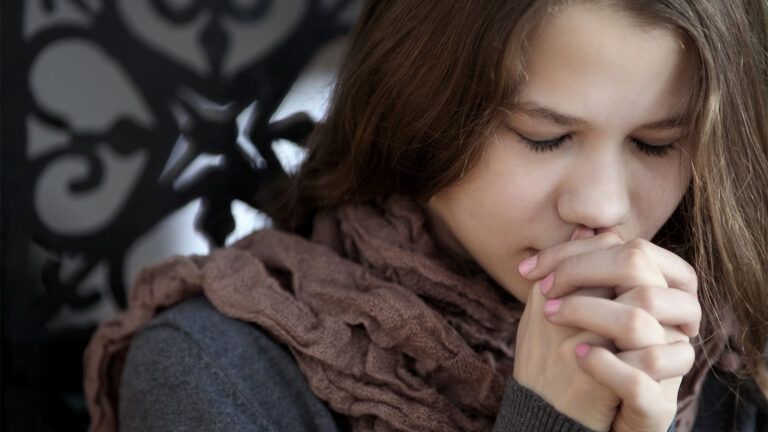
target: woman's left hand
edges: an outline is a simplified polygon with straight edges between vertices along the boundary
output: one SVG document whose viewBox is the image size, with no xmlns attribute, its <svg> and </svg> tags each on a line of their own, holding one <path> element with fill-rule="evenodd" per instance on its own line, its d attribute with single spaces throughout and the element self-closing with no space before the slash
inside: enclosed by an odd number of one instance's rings
<svg viewBox="0 0 768 432">
<path fill-rule="evenodd" d="M 701 311 L 696 296 L 697 285 L 695 272 L 682 258 L 645 240 L 634 240 L 601 250 L 594 250 L 595 243 L 576 239 L 541 251 L 535 269 L 525 276 L 531 279 L 539 279 L 549 274 L 555 274 L 544 296 L 555 300 L 549 303 L 547 316 L 551 323 L 589 330 L 614 341 L 618 352 L 597 346 L 583 346 L 578 352 L 582 369 L 622 398 L 622 403 L 613 424 L 614 431 L 666 431 L 676 412 L 677 393 L 683 375 L 690 370 L 695 356 L 688 337 L 698 334 Z M 580 287 L 613 286 L 618 296 L 613 299 L 577 295 Z M 595 310 L 603 312 L 596 317 Z"/>
</svg>

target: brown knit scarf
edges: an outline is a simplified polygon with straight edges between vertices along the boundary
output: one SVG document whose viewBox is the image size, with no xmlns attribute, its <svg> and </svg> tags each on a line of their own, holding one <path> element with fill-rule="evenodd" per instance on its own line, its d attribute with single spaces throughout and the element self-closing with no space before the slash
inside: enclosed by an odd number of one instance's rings
<svg viewBox="0 0 768 432">
<path fill-rule="evenodd" d="M 377 204 L 340 207 L 317 218 L 311 240 L 274 229 L 258 230 L 232 245 L 205 256 L 175 256 L 141 271 L 131 289 L 128 309 L 99 326 L 84 355 L 86 401 L 92 420 L 91 431 L 113 431 L 117 429 L 117 399 L 122 369 L 133 333 L 160 311 L 193 296 L 204 294 L 223 315 L 257 324 L 289 348 L 315 395 L 328 403 L 331 409 L 347 416 L 354 431 L 491 431 L 498 410 L 506 378 L 511 376 L 517 326 L 523 307 L 481 271 L 468 270 L 437 248 L 429 234 L 422 208 L 405 198 L 394 196 Z M 696 413 L 696 400 L 709 364 L 700 360 L 682 383 L 676 427 L 684 432 L 690 429 Z M 722 338 L 711 338 L 696 351 L 706 350 L 715 359 L 725 346 Z"/>
</svg>

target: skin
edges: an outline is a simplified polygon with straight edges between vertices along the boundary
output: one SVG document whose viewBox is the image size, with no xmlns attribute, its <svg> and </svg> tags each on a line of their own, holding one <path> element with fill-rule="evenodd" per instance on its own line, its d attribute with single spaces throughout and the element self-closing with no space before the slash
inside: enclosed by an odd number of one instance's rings
<svg viewBox="0 0 768 432">
<path fill-rule="evenodd" d="M 567 415 L 596 430 L 666 430 L 676 411 L 676 394 L 682 377 L 691 367 L 694 354 L 687 337 L 697 334 L 701 311 L 696 298 L 696 274 L 685 261 L 649 241 L 679 205 L 691 178 L 684 124 L 680 123 L 693 74 L 691 56 L 679 35 L 665 28 L 643 25 L 622 11 L 597 3 L 571 5 L 547 17 L 529 40 L 527 79 L 518 91 L 517 99 L 507 107 L 479 162 L 459 181 L 435 194 L 426 205 L 436 236 L 447 248 L 479 263 L 490 276 L 527 306 L 518 331 L 514 377 Z M 654 146 L 674 145 L 662 156 L 645 154 L 635 140 Z M 533 146 L 561 137 L 566 138 L 548 151 L 535 151 Z"/>
</svg>

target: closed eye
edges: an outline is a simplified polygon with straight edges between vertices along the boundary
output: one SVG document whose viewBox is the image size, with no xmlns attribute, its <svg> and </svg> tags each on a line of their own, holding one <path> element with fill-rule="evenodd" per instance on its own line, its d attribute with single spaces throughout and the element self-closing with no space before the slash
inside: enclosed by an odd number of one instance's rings
<svg viewBox="0 0 768 432">
<path fill-rule="evenodd" d="M 633 138 L 629 139 L 637 146 L 640 151 L 650 156 L 659 157 L 664 157 L 668 155 L 673 149 L 676 143 L 677 142 L 673 142 L 668 144 L 662 145 L 653 145 Z"/>
<path fill-rule="evenodd" d="M 555 138 L 544 140 L 533 140 L 517 132 L 515 132 L 522 141 L 532 150 L 536 152 L 544 152 L 553 151 L 564 142 L 572 137 L 569 133 Z M 655 157 L 665 157 L 674 149 L 676 142 L 660 145 L 649 144 L 643 141 L 630 137 L 630 141 L 644 154 Z"/>
<path fill-rule="evenodd" d="M 567 139 L 569 139 L 571 135 L 564 135 L 552 139 L 544 140 L 533 140 L 522 135 L 522 134 L 515 132 L 526 144 L 530 149 L 536 152 L 545 152 L 554 150 Z"/>
</svg>

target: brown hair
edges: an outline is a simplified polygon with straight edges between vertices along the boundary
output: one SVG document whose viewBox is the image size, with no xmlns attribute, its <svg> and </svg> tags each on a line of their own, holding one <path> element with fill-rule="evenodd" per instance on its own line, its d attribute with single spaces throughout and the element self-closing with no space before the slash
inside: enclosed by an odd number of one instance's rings
<svg viewBox="0 0 768 432">
<path fill-rule="evenodd" d="M 421 202 L 458 179 L 475 164 L 497 117 L 499 108 L 514 95 L 514 88 L 524 74 L 525 35 L 563 1 L 509 0 L 374 0 L 362 11 L 348 55 L 343 63 L 325 124 L 319 125 L 309 140 L 309 156 L 271 212 L 277 227 L 307 234 L 314 214 L 345 203 L 360 203 L 397 192 Z M 691 43 L 699 66 L 690 110 L 691 138 L 697 146 L 693 160 L 694 176 L 689 192 L 662 232 L 679 231 L 684 239 L 674 247 L 699 273 L 705 330 L 721 327 L 718 312 L 730 309 L 738 320 L 739 336 L 733 343 L 743 359 L 743 371 L 755 379 L 764 396 L 768 396 L 768 374 L 764 351 L 768 337 L 766 314 L 768 310 L 768 171 L 767 89 L 768 15 L 766 3 L 760 0 L 617 0 L 606 1 L 648 24 L 670 26 Z"/>
</svg>

